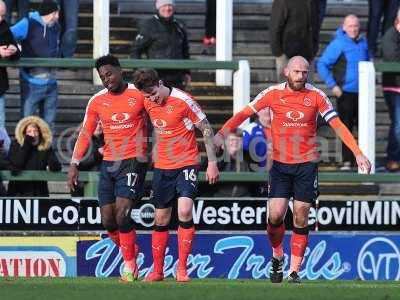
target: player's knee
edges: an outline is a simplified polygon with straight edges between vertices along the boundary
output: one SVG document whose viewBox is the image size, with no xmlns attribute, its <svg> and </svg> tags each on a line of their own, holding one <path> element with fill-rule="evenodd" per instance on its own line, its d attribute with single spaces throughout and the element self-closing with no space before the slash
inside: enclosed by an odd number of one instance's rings
<svg viewBox="0 0 400 300">
<path fill-rule="evenodd" d="M 123 233 L 130 232 L 134 227 L 134 222 L 132 218 L 131 218 L 129 214 L 128 216 L 123 216 L 117 217 L 117 222 L 119 231 Z"/>
<path fill-rule="evenodd" d="M 270 212 L 268 218 L 268 223 L 273 224 L 279 224 L 283 222 L 284 218 L 284 214 L 282 214 L 278 212 L 274 213 L 275 212 Z"/>
<path fill-rule="evenodd" d="M 192 208 L 190 207 L 188 208 L 182 208 L 178 209 L 178 216 L 179 220 L 186 221 L 188 221 L 192 219 Z"/>
<path fill-rule="evenodd" d="M 162 214 L 163 215 L 156 215 L 155 218 L 155 225 L 164 226 L 168 226 L 168 225 L 170 222 L 170 217 L 171 219 L 170 215 L 166 215 Z"/>
<path fill-rule="evenodd" d="M 307 227 L 308 225 L 308 215 L 305 216 L 300 214 L 295 214 L 293 220 L 294 226 L 301 228 Z"/>
<path fill-rule="evenodd" d="M 127 232 L 131 231 L 134 225 L 134 222 L 132 218 L 131 217 L 131 209 L 127 208 L 125 209 L 119 209 L 116 214 L 116 222 L 118 226 L 119 231 L 122 232 Z"/>
<path fill-rule="evenodd" d="M 118 226 L 114 219 L 110 217 L 106 216 L 102 216 L 101 221 L 103 226 L 107 231 L 112 232 L 118 230 Z"/>
</svg>

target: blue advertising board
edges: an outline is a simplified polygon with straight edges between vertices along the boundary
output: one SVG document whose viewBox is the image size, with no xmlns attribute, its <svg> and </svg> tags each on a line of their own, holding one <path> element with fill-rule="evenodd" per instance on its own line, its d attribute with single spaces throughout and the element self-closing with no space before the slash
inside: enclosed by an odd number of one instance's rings
<svg viewBox="0 0 400 300">
<path fill-rule="evenodd" d="M 376 235 L 348 233 L 344 234 L 311 234 L 300 274 L 301 278 L 310 280 L 321 279 L 331 280 L 340 279 L 383 280 L 400 280 L 400 235 Z M 188 273 L 193 278 L 225 278 L 232 279 L 243 278 L 264 279 L 269 277 L 271 251 L 265 234 L 237 234 L 233 235 L 223 234 L 200 234 L 196 236 L 193 250 L 188 262 Z M 100 277 L 119 276 L 123 267 L 121 254 L 109 238 L 95 241 L 79 241 L 77 245 L 77 276 L 93 276 Z M 151 234 L 139 235 L 138 241 L 140 252 L 138 259 L 140 270 L 139 276 L 143 277 L 150 272 L 152 267 L 151 250 Z M 164 270 L 165 276 L 175 276 L 177 260 L 177 242 L 176 235 L 170 235 L 169 246 L 166 253 Z M 285 235 L 284 249 L 287 254 L 290 250 L 290 235 Z M 285 254 L 284 276 L 286 276 L 289 268 L 289 256 Z"/>
</svg>

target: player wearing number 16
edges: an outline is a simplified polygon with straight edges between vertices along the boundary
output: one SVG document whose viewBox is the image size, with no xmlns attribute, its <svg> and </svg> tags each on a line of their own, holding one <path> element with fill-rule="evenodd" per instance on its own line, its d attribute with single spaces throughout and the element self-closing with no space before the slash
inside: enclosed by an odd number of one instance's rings
<svg viewBox="0 0 400 300">
<path fill-rule="evenodd" d="M 200 107 L 190 95 L 176 88 L 164 86 L 156 71 L 152 69 L 139 69 L 134 74 L 134 84 L 145 96 L 144 105 L 154 127 L 155 139 L 155 146 L 152 151 L 154 164 L 153 179 L 153 195 L 151 200 L 155 207 L 155 222 L 152 237 L 152 250 L 154 265 L 153 272 L 146 277 L 145 281 L 162 281 L 164 277 L 163 270 L 164 258 L 168 240 L 168 227 L 171 216 L 171 207 L 174 200 L 178 197 L 178 216 L 179 220 L 178 237 L 178 252 L 179 258 L 176 277 L 178 282 L 186 282 L 190 280 L 187 273 L 187 258 L 191 251 L 193 239 L 195 231 L 192 216 L 193 201 L 196 196 L 197 189 L 198 159 L 198 152 L 195 133 L 195 127 L 201 130 L 203 135 L 208 159 L 208 164 L 206 176 L 209 183 L 213 184 L 217 181 L 219 174 L 216 162 L 215 151 L 213 143 L 213 132 L 211 127 Z"/>
<path fill-rule="evenodd" d="M 126 83 L 123 79 L 119 62 L 117 58 L 109 54 L 96 60 L 96 68 L 105 88 L 93 96 L 88 102 L 82 128 L 75 146 L 68 174 L 68 185 L 73 191 L 77 183 L 78 177 L 77 166 L 89 148 L 91 138 L 99 121 L 103 128 L 105 144 L 100 174 L 98 194 L 102 223 L 109 236 L 120 249 L 124 260 L 124 268 L 121 281 L 128 282 L 137 279 L 138 271 L 136 260 L 138 249 L 135 243 L 136 239 L 136 234 L 131 214 L 133 202 L 140 199 L 143 193 L 143 186 L 146 170 L 146 153 L 147 137 L 144 119 L 144 96 L 131 84 Z"/>
</svg>

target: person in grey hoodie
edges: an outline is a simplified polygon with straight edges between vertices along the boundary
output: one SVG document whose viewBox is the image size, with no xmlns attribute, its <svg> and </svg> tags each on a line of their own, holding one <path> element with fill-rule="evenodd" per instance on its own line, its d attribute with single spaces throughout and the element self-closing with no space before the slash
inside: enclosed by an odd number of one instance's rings
<svg viewBox="0 0 400 300">
<path fill-rule="evenodd" d="M 351 131 L 357 123 L 358 113 L 358 63 L 361 61 L 368 61 L 369 59 L 367 40 L 360 35 L 360 24 L 358 18 L 354 15 L 349 15 L 345 17 L 342 27 L 337 29 L 335 38 L 327 46 L 317 64 L 317 68 L 319 75 L 337 99 L 337 110 L 346 127 Z M 343 143 L 342 148 L 342 153 L 343 165 L 340 170 L 346 171 L 350 170 L 355 163 L 351 151 Z"/>
<path fill-rule="evenodd" d="M 14 37 L 17 41 L 21 41 L 22 49 L 22 57 L 43 58 L 55 58 L 60 56 L 60 49 L 59 45 L 60 37 L 60 27 L 58 23 L 59 13 L 59 8 L 56 2 L 52 0 L 44 0 L 40 5 L 38 11 L 31 12 L 27 18 L 23 18 L 11 28 Z M 56 70 L 53 68 L 33 67 L 35 68 L 22 68 L 20 73 L 21 91 L 21 112 L 23 117 L 34 115 L 39 108 L 40 110 L 40 115 L 50 126 L 53 132 L 58 100 L 58 89 L 56 77 Z"/>
</svg>

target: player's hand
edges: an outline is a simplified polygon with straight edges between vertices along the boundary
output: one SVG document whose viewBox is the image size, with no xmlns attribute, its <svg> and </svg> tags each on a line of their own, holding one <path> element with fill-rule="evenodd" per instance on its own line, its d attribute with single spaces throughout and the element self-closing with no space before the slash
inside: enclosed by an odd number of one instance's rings
<svg viewBox="0 0 400 300">
<path fill-rule="evenodd" d="M 219 177 L 219 171 L 216 162 L 209 162 L 208 165 L 206 172 L 206 180 L 207 180 L 209 184 L 214 184 L 218 181 Z"/>
<path fill-rule="evenodd" d="M 334 86 L 332 89 L 332 94 L 336 97 L 338 98 L 342 96 L 343 93 L 341 88 L 338 86 Z"/>
<path fill-rule="evenodd" d="M 360 154 L 356 156 L 356 161 L 358 166 L 361 170 L 364 173 L 369 174 L 371 170 L 371 164 L 367 157 L 362 154 Z"/>
<path fill-rule="evenodd" d="M 218 150 L 222 148 L 224 144 L 224 137 L 219 132 L 214 136 L 213 141 L 213 142 L 215 146 Z"/>
<path fill-rule="evenodd" d="M 67 184 L 69 188 L 71 191 L 75 191 L 75 187 L 77 186 L 78 180 L 79 170 L 78 172 L 77 165 L 75 164 L 71 164 L 68 171 L 68 179 Z"/>
</svg>

